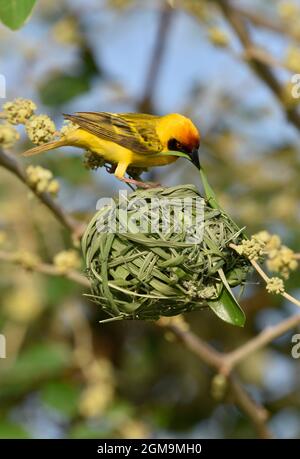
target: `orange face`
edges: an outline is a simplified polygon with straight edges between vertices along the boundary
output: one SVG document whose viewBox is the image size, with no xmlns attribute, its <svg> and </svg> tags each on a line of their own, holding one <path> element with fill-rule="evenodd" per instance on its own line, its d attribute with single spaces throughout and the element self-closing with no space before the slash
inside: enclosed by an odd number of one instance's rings
<svg viewBox="0 0 300 459">
<path fill-rule="evenodd" d="M 200 135 L 198 130 L 189 118 L 179 114 L 170 114 L 161 118 L 157 127 L 157 131 L 164 149 L 171 151 L 177 151 L 185 153 L 189 156 L 192 162 L 199 168 L 198 150 L 200 143 Z"/>
</svg>

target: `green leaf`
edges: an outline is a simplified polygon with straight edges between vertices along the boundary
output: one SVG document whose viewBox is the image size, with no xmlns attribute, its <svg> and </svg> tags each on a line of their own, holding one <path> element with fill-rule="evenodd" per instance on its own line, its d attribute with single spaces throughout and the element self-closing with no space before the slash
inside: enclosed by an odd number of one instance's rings
<svg viewBox="0 0 300 459">
<path fill-rule="evenodd" d="M 54 381 L 49 383 L 43 387 L 41 396 L 42 400 L 45 404 L 59 412 L 71 417 L 77 413 L 78 400 L 80 395 L 80 388 L 70 383 L 64 382 Z"/>
<path fill-rule="evenodd" d="M 210 204 L 212 208 L 220 210 L 220 211 L 224 212 L 222 208 L 219 204 L 216 195 L 214 191 L 210 185 L 202 167 L 201 166 L 200 172 L 200 176 L 203 186 L 206 200 L 209 201 Z M 241 231 L 234 221 L 227 214 L 227 217 L 231 219 L 232 224 L 236 226 L 237 230 Z M 243 231 L 242 233 L 241 233 L 246 239 L 246 236 Z"/>
<path fill-rule="evenodd" d="M 1 22 L 10 28 L 10 29 L 15 30 L 19 29 L 24 23 L 31 13 L 36 2 L 36 0 L 0 0 L 0 18 Z"/>
<path fill-rule="evenodd" d="M 63 172 L 64 180 L 68 181 L 72 185 L 76 185 L 83 186 L 86 184 L 90 184 L 91 179 L 90 174 L 86 168 L 82 164 L 82 160 L 74 161 L 74 157 L 63 156 L 57 157 L 49 155 L 45 160 L 45 164 L 52 172 L 54 176 L 60 176 Z M 39 163 L 40 165 L 40 158 Z"/>
<path fill-rule="evenodd" d="M 68 279 L 60 277 L 51 277 L 49 276 L 46 280 L 46 290 L 47 296 L 49 303 L 55 305 L 60 304 L 61 301 L 69 295 L 74 292 L 74 283 L 70 282 Z"/>
<path fill-rule="evenodd" d="M 214 311 L 216 315 L 224 321 L 233 325 L 243 327 L 246 319 L 243 311 L 233 294 L 223 271 L 221 269 L 221 274 L 219 271 L 223 285 L 222 293 L 218 299 L 213 301 L 208 301 L 209 307 Z M 222 211 L 222 210 L 218 203 L 216 195 L 209 183 L 205 174 L 202 168 L 200 170 L 200 175 L 204 190 L 205 194 L 205 198 L 209 201 L 210 205 L 214 208 Z"/>
<path fill-rule="evenodd" d="M 15 362 L 13 366 L 2 369 L 0 373 L 1 386 L 0 387 L 0 398 L 3 399 L 10 396 L 16 396 L 28 391 L 38 383 L 48 378 L 52 378 L 59 374 L 70 365 L 71 360 L 70 351 L 65 345 L 58 344 L 39 343 L 23 351 Z"/>
<path fill-rule="evenodd" d="M 54 106 L 61 105 L 86 92 L 89 90 L 90 86 L 88 79 L 84 77 L 80 76 L 71 76 L 64 73 L 53 76 L 43 83 L 39 88 L 39 95 L 43 104 L 50 106 Z"/>
<path fill-rule="evenodd" d="M 209 183 L 205 174 L 202 168 L 200 170 L 200 175 L 204 190 L 206 199 L 207 199 L 212 207 L 216 209 L 222 210 L 218 203 L 216 196 L 212 188 Z"/>
<path fill-rule="evenodd" d="M 220 296 L 217 300 L 211 301 L 207 301 L 209 306 L 218 317 L 224 321 L 233 325 L 243 327 L 245 323 L 245 315 L 232 293 L 227 290 L 225 285 Z"/>
<path fill-rule="evenodd" d="M 160 153 L 155 156 L 162 156 L 160 157 L 167 156 L 176 156 L 185 158 L 191 160 L 191 158 L 186 154 L 182 152 L 176 151 L 165 151 L 167 152 Z"/>
</svg>

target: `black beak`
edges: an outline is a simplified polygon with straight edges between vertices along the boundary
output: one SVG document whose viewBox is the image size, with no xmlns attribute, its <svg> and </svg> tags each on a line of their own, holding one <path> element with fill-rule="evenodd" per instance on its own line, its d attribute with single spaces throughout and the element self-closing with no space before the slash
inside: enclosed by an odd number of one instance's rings
<svg viewBox="0 0 300 459">
<path fill-rule="evenodd" d="M 197 148 L 193 149 L 193 150 L 190 155 L 191 162 L 196 166 L 199 171 L 200 169 L 201 168 L 199 159 L 198 148 Z"/>
</svg>

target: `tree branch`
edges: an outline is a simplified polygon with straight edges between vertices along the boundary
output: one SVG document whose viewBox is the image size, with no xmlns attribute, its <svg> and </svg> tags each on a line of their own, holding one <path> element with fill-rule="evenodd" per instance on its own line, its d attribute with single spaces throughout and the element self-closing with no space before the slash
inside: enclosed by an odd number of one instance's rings
<svg viewBox="0 0 300 459">
<path fill-rule="evenodd" d="M 267 284 L 270 279 L 267 275 L 255 260 L 251 260 L 251 263 L 252 265 L 258 273 L 263 279 Z M 300 307 L 300 301 L 284 291 L 284 292 L 279 294 L 289 301 L 299 307 Z"/>
<path fill-rule="evenodd" d="M 244 413 L 252 422 L 252 423 L 256 429 L 258 436 L 263 439 L 269 439 L 274 437 L 266 425 L 269 415 L 267 411 L 264 407 L 260 405 L 251 398 L 237 379 L 236 376 L 231 375 L 229 379 L 230 383 L 230 388 L 232 392 L 233 397 L 236 403 Z"/>
<path fill-rule="evenodd" d="M 22 181 L 35 195 L 51 212 L 60 223 L 64 226 L 74 235 L 78 237 L 82 234 L 84 229 L 84 225 L 80 222 L 76 220 L 70 215 L 65 212 L 52 198 L 49 193 L 44 192 L 40 193 L 30 184 L 23 168 L 17 159 L 11 155 L 4 153 L 0 148 L 0 165 L 12 173 Z"/>
<path fill-rule="evenodd" d="M 282 87 L 275 74 L 265 62 L 263 62 L 250 52 L 253 48 L 257 48 L 252 42 L 250 35 L 247 28 L 247 25 L 237 9 L 227 0 L 216 0 L 222 12 L 236 33 L 241 43 L 244 46 L 246 54 L 249 49 L 250 51 L 249 56 L 247 61 L 260 79 L 267 85 L 275 96 L 283 106 L 282 95 Z M 299 131 L 300 129 L 300 115 L 295 107 L 284 107 L 287 118 Z"/>
<path fill-rule="evenodd" d="M 202 361 L 219 373 L 224 367 L 224 361 L 226 358 L 226 354 L 222 354 L 220 353 L 203 341 L 191 331 L 183 330 L 180 326 L 160 320 L 157 324 L 172 332 L 182 344 Z M 251 421 L 256 430 L 259 437 L 262 438 L 272 438 L 272 434 L 268 429 L 266 425 L 268 414 L 264 407 L 252 400 L 242 385 L 240 384 L 235 375 L 231 374 L 228 377 L 229 388 L 235 403 Z"/>
<path fill-rule="evenodd" d="M 166 46 L 168 36 L 170 28 L 174 10 L 169 3 L 165 3 L 162 8 L 160 14 L 160 19 L 158 28 L 157 35 L 152 57 L 150 61 L 148 72 L 146 78 L 145 86 L 143 95 L 138 105 L 138 111 L 147 113 L 153 111 L 152 103 L 153 95 L 158 77 L 162 61 Z"/>
<path fill-rule="evenodd" d="M 253 24 L 259 27 L 266 28 L 274 32 L 282 34 L 287 34 L 288 32 L 287 28 L 286 28 L 281 24 L 277 22 L 276 22 L 265 15 L 261 15 L 234 3 L 234 8 L 237 13 L 242 16 L 248 20 Z"/>
<path fill-rule="evenodd" d="M 227 375 L 242 361 L 246 359 L 249 355 L 267 345 L 277 338 L 284 334 L 290 330 L 296 327 L 300 324 L 300 314 L 295 314 L 276 325 L 267 327 L 263 331 L 243 345 L 231 352 L 224 355 L 223 359 L 223 365 L 221 368 L 221 373 Z"/>
<path fill-rule="evenodd" d="M 23 265 L 22 260 L 15 254 L 17 253 L 12 253 L 4 251 L 0 251 L 0 260 L 10 262 L 24 267 L 24 269 L 52 276 L 59 277 L 64 277 L 72 281 L 85 287 L 90 287 L 90 283 L 88 279 L 79 272 L 75 270 L 71 270 L 64 272 L 60 270 L 55 266 L 51 264 L 41 263 L 37 263 L 27 267 Z"/>
</svg>

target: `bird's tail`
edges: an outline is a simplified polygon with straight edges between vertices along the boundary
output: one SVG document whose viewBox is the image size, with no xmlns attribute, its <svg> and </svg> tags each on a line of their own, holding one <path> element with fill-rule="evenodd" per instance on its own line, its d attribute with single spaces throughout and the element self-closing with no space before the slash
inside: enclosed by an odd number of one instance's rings
<svg viewBox="0 0 300 459">
<path fill-rule="evenodd" d="M 47 151 L 52 150 L 59 147 L 64 146 L 66 145 L 66 141 L 63 139 L 58 140 L 52 141 L 42 145 L 37 146 L 26 151 L 21 155 L 26 157 L 30 156 L 33 156 Z"/>
</svg>

